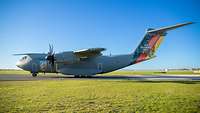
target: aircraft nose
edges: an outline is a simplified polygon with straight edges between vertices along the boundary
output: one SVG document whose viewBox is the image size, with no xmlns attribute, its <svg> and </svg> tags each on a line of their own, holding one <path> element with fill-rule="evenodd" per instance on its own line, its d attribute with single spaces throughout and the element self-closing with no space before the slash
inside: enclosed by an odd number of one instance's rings
<svg viewBox="0 0 200 113">
<path fill-rule="evenodd" d="M 17 67 L 22 68 L 22 64 L 23 66 L 22 62 L 18 61 L 16 64 Z"/>
</svg>

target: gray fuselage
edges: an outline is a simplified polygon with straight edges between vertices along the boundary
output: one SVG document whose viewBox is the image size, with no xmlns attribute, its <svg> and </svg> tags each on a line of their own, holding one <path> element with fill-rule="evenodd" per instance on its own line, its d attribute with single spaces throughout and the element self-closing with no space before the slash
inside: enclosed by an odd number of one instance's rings
<svg viewBox="0 0 200 113">
<path fill-rule="evenodd" d="M 62 59 L 61 56 L 63 56 L 63 58 L 66 58 L 66 53 L 70 54 L 69 53 L 71 52 L 64 52 L 54 55 L 57 56 L 60 60 L 62 62 L 57 61 L 57 62 L 53 68 L 48 61 L 45 58 L 47 54 L 40 54 L 40 53 L 32 55 L 27 55 L 22 58 L 16 65 L 24 70 L 30 71 L 32 73 L 44 72 L 53 73 L 61 73 L 67 75 L 74 75 L 89 76 L 101 73 L 105 73 L 113 71 L 119 69 L 123 68 L 132 64 L 131 55 L 129 54 L 121 55 L 107 56 L 103 56 L 103 55 L 87 58 L 81 58 L 77 60 L 73 60 L 76 59 L 74 55 L 71 59 L 69 59 L 67 62 L 67 59 Z M 69 55 L 68 54 L 68 58 L 70 58 Z"/>
</svg>

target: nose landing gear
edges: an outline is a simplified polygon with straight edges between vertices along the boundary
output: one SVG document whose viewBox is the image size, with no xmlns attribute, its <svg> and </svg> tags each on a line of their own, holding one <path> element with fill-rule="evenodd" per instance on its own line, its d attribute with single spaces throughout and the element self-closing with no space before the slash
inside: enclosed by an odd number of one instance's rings
<svg viewBox="0 0 200 113">
<path fill-rule="evenodd" d="M 34 77 L 38 76 L 37 75 L 37 73 L 33 72 L 32 75 Z"/>
</svg>

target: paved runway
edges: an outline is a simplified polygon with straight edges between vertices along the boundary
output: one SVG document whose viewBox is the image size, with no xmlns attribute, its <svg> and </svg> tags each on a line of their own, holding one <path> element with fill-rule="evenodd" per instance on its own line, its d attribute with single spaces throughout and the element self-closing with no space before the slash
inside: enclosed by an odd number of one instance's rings
<svg viewBox="0 0 200 113">
<path fill-rule="evenodd" d="M 32 77 L 31 75 L 0 75 L 0 81 L 21 81 L 38 80 L 58 80 L 77 79 L 81 79 L 85 80 L 92 79 L 97 79 L 114 80 L 129 80 L 146 81 L 200 81 L 200 75 L 154 75 L 156 76 L 150 75 L 122 75 L 124 76 L 115 75 L 111 76 L 99 75 L 89 78 L 74 78 L 73 76 L 67 75 L 66 76 L 62 75 L 40 75 L 36 77 Z"/>
</svg>

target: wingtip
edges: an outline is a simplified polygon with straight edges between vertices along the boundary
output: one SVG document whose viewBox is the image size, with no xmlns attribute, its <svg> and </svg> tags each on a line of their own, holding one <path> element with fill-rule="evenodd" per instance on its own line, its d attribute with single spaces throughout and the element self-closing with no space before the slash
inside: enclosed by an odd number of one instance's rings
<svg viewBox="0 0 200 113">
<path fill-rule="evenodd" d="M 191 22 L 186 22 L 186 24 L 195 24 L 195 22 L 189 21 Z"/>
<path fill-rule="evenodd" d="M 183 26 L 193 24 L 195 24 L 195 22 L 189 21 L 190 22 L 179 23 L 174 26 Z"/>
<path fill-rule="evenodd" d="M 197 22 L 190 21 L 188 22 L 183 23 L 181 24 L 187 25 L 199 23 Z"/>
<path fill-rule="evenodd" d="M 14 56 L 24 55 L 26 54 L 11 54 Z"/>
</svg>

